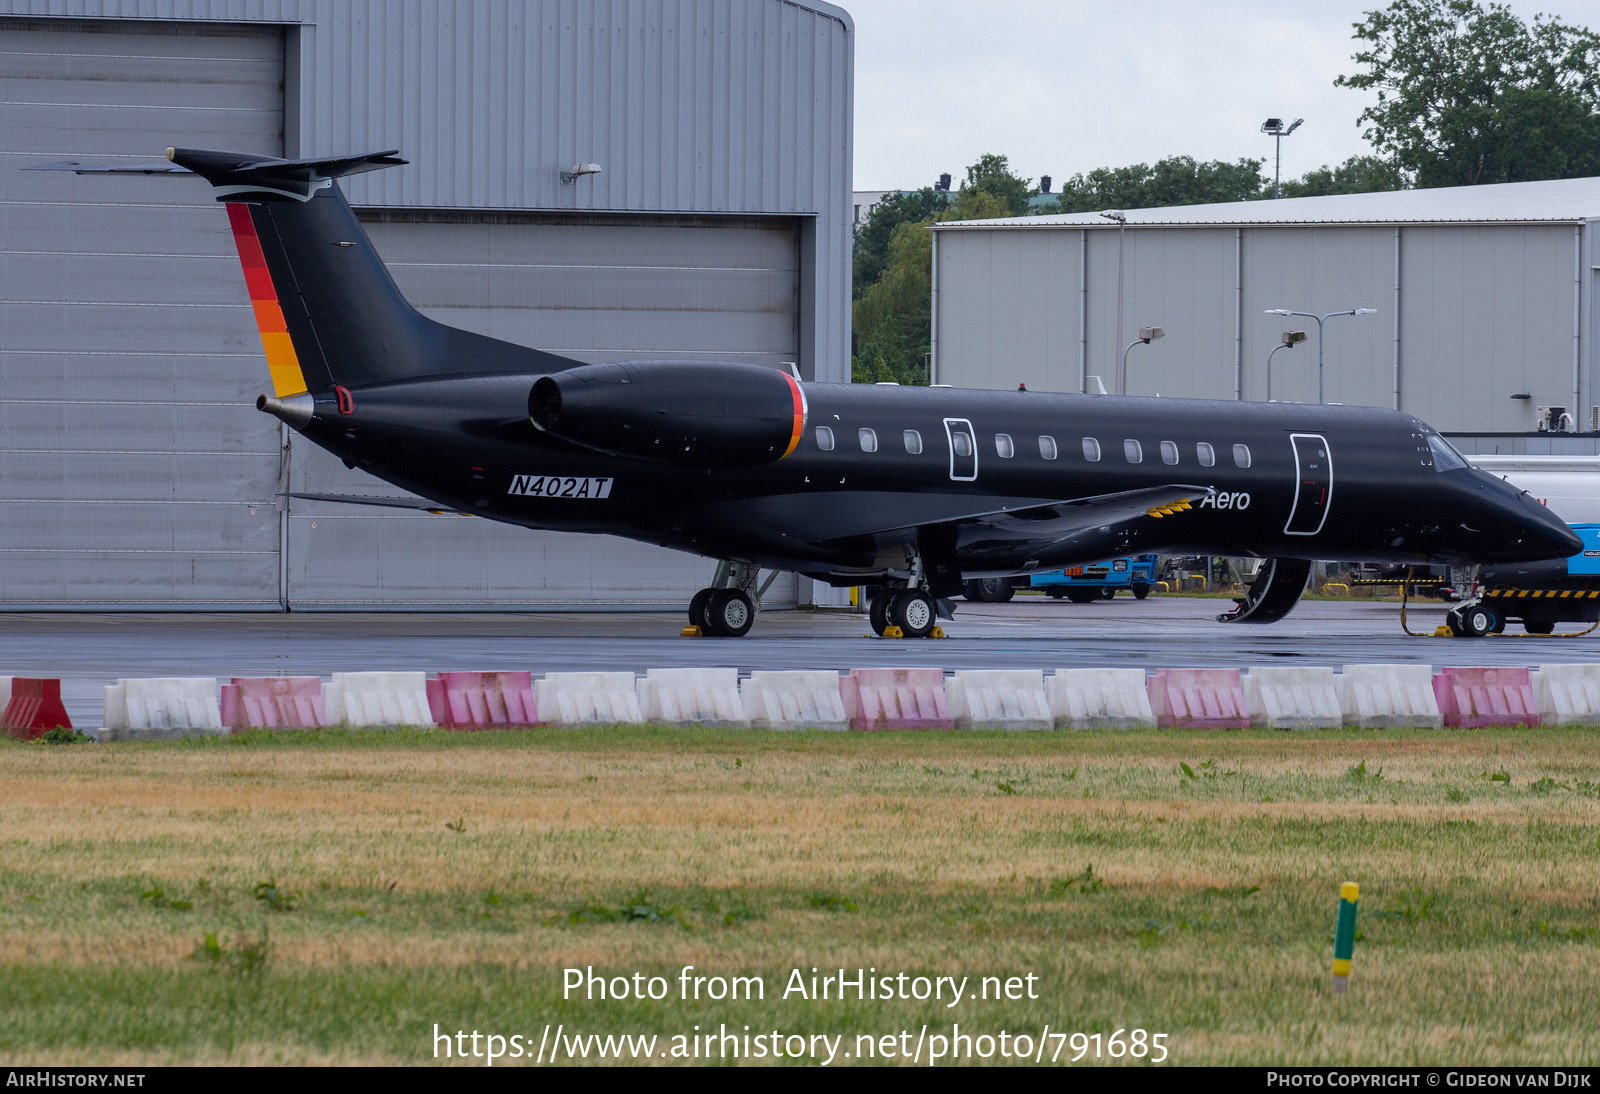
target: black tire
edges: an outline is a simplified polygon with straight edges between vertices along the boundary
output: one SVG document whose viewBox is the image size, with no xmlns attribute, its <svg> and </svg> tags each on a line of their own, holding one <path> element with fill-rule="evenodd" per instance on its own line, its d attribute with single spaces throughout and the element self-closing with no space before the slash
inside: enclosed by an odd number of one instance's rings
<svg viewBox="0 0 1600 1094">
<path fill-rule="evenodd" d="M 1065 590 L 1059 587 L 1050 586 L 1052 587 L 1046 587 L 1045 591 L 1047 596 L 1053 599 L 1062 599 L 1067 595 Z"/>
<path fill-rule="evenodd" d="M 1141 584 L 1132 585 L 1132 594 L 1136 600 L 1144 600 L 1149 596 L 1151 589 L 1150 584 Z"/>
<path fill-rule="evenodd" d="M 699 591 L 693 596 L 689 604 L 687 613 L 690 625 L 700 627 L 703 633 L 709 633 L 706 612 L 715 590 L 707 588 Z"/>
<path fill-rule="evenodd" d="M 993 603 L 1003 603 L 1011 600 L 1014 594 L 1014 589 L 1009 580 L 1004 578 L 984 578 L 968 584 L 978 586 L 979 594 L 978 599 L 984 602 Z M 974 598 L 969 595 L 969 600 Z"/>
<path fill-rule="evenodd" d="M 1091 587 L 1075 586 L 1068 586 L 1065 591 L 1065 596 L 1072 602 L 1076 604 L 1085 604 L 1092 603 L 1100 597 L 1097 589 Z"/>
<path fill-rule="evenodd" d="M 720 637 L 742 637 L 747 634 L 753 625 L 755 613 L 753 602 L 741 589 L 723 589 L 715 592 L 711 598 L 706 617 L 712 626 L 714 634 Z"/>
<path fill-rule="evenodd" d="M 971 602 L 983 602 L 986 598 L 982 582 L 975 580 L 967 580 L 963 586 L 963 597 Z"/>
<path fill-rule="evenodd" d="M 891 613 L 894 624 L 900 628 L 906 638 L 926 638 L 931 634 L 937 623 L 936 607 L 932 598 L 922 590 L 907 590 L 896 597 L 892 606 Z"/>
<path fill-rule="evenodd" d="M 1460 630 L 1465 637 L 1482 637 L 1493 632 L 1500 621 L 1495 611 L 1480 604 L 1471 607 L 1459 613 L 1461 623 Z"/>
<path fill-rule="evenodd" d="M 1109 600 L 1114 599 L 1117 591 L 1115 587 L 1106 586 L 1100 588 L 1099 595 L 1102 599 Z"/>
<path fill-rule="evenodd" d="M 1529 621 L 1525 620 L 1523 623 L 1524 630 L 1529 634 L 1534 635 L 1549 635 L 1553 633 L 1555 624 L 1553 621 Z"/>
<path fill-rule="evenodd" d="M 874 633 L 881 637 L 889 625 L 889 608 L 894 594 L 892 590 L 885 588 L 879 590 L 871 599 L 869 607 L 869 619 Z"/>
</svg>

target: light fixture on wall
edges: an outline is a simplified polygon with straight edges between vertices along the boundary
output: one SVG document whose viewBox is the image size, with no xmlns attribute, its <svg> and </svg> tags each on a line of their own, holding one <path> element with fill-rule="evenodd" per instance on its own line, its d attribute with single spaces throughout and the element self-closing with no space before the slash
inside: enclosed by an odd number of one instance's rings
<svg viewBox="0 0 1600 1094">
<path fill-rule="evenodd" d="M 561 172 L 561 183 L 568 185 L 574 185 L 579 177 L 601 173 L 602 168 L 599 164 L 592 162 L 575 163 L 572 168 Z"/>
</svg>

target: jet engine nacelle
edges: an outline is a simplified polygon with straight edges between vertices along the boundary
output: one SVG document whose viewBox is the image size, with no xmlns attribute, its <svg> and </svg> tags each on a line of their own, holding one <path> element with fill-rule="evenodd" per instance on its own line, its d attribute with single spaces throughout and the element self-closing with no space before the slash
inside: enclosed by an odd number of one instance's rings
<svg viewBox="0 0 1600 1094">
<path fill-rule="evenodd" d="M 570 442 L 603 452 L 704 468 L 748 467 L 771 463 L 789 454 L 797 444 L 804 428 L 805 400 L 798 383 L 786 373 L 758 365 L 719 362 L 663 363 L 589 364 L 540 377 L 530 389 L 528 413 L 533 426 Z"/>
</svg>

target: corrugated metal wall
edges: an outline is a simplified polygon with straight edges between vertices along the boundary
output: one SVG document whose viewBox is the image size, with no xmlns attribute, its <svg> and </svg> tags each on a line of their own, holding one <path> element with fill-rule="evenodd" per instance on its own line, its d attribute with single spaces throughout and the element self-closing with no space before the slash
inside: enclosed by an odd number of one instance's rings
<svg viewBox="0 0 1600 1094">
<path fill-rule="evenodd" d="M 352 203 L 368 207 L 473 210 L 488 225 L 498 210 L 543 209 L 580 234 L 610 215 L 625 236 L 634 231 L 635 266 L 698 267 L 695 278 L 656 278 L 650 305 L 666 304 L 665 328 L 620 346 L 606 326 L 649 273 L 610 268 L 577 311 L 491 307 L 516 295 L 527 278 L 513 266 L 475 269 L 467 278 L 397 271 L 424 308 L 454 312 L 445 319 L 583 358 L 664 350 L 798 362 L 808 379 L 848 378 L 852 31 L 848 16 L 829 5 L 786 0 L 0 0 L 0 14 L 38 17 L 63 35 L 99 33 L 86 19 L 147 36 L 195 31 L 173 21 L 213 24 L 218 35 L 243 25 L 285 45 L 274 63 L 269 126 L 184 127 L 190 112 L 217 102 L 212 88 L 187 89 L 145 128 L 120 125 L 120 103 L 96 99 L 93 82 L 67 78 L 88 110 L 65 125 L 118 133 L 121 144 L 92 141 L 32 150 L 51 159 L 157 156 L 168 143 L 287 151 L 290 155 L 400 147 L 411 166 L 347 180 Z M 92 222 L 105 230 L 94 246 L 108 257 L 135 251 L 123 278 L 165 311 L 121 312 L 105 321 L 62 292 L 35 307 L 33 325 L 104 368 L 126 368 L 128 315 L 155 315 L 146 369 L 162 368 L 171 380 L 142 390 L 143 407 L 87 415 L 65 399 L 63 385 L 98 366 L 35 370 L 47 390 L 43 408 L 7 410 L 4 425 L 29 421 L 44 438 L 71 434 L 73 416 L 108 444 L 120 427 L 128 455 L 107 477 L 18 455 L 3 478 L 56 499 L 93 487 L 139 503 L 105 523 L 100 542 L 151 553 L 132 580 L 94 558 L 74 566 L 65 545 L 82 531 L 65 509 L 34 523 L 37 573 L 9 559 L 0 602 L 302 604 L 593 603 L 677 599 L 705 580 L 706 562 L 607 538 L 543 537 L 471 521 L 472 530 L 441 529 L 444 519 L 371 514 L 366 522 L 347 509 L 331 521 L 313 506 L 282 519 L 271 499 L 291 475 L 357 492 L 376 492 L 369 477 L 356 490 L 349 473 L 299 446 L 283 461 L 274 422 L 250 408 L 265 369 L 223 219 L 204 193 L 166 179 L 50 180 L 75 189 L 57 236 L 88 248 L 78 228 Z M 723 323 L 674 313 L 669 299 L 713 290 L 724 302 L 742 294 L 756 303 L 723 311 Z M 778 261 L 746 260 L 726 213 L 766 224 L 756 235 L 781 238 Z M 157 505 L 193 504 L 196 481 L 221 475 L 205 504 L 218 507 L 206 520 L 155 516 Z M 699 215 L 705 235 L 686 252 L 658 229 L 661 214 Z M 604 170 L 563 186 L 559 172 L 585 160 Z M 99 209 L 144 207 L 133 219 L 101 223 Z M 194 210 L 183 222 L 149 217 L 162 204 Z M 38 280 L 9 257 L 9 287 Z M 193 432 L 187 408 L 208 408 L 205 426 Z M 769 599 L 793 600 L 793 581 L 780 582 Z M 228 263 L 196 273 L 179 258 Z M 162 236 L 195 234 L 161 251 Z"/>
<path fill-rule="evenodd" d="M 1398 355 L 1401 408 L 1449 431 L 1532 431 L 1537 405 L 1572 405 L 1575 350 L 1586 388 L 1599 359 L 1589 338 L 1575 346 L 1575 226 L 1486 224 L 1463 226 L 1129 228 L 1124 242 L 1124 343 L 1115 346 L 1118 234 L 1114 228 L 951 229 L 936 232 L 938 380 L 960 386 L 1011 388 L 1020 379 L 1045 390 L 1078 391 L 1078 353 L 1113 392 L 1119 355 L 1141 325 L 1164 326 L 1166 338 L 1128 353 L 1128 393 L 1233 399 L 1236 377 L 1243 399 L 1267 398 L 1266 359 L 1284 330 L 1307 330 L 1309 341 L 1272 359 L 1272 398 L 1302 401 L 1317 399 L 1317 336 L 1315 320 L 1264 314 L 1272 307 L 1323 313 L 1351 307 L 1375 307 L 1378 315 L 1334 317 L 1325 322 L 1325 385 L 1327 401 L 1393 407 Z M 1087 235 L 1087 294 L 1078 259 L 1080 242 Z M 1088 337 L 1083 348 L 1075 342 L 1086 308 Z M 1588 407 L 1579 405 L 1579 427 L 1588 428 Z"/>
<path fill-rule="evenodd" d="M 260 347 L 227 224 L 205 187 L 166 178 L 92 180 L 20 168 L 65 159 L 134 160 L 171 141 L 206 146 L 244 140 L 273 152 L 281 146 L 283 34 L 275 28 L 0 21 L 0 543 L 0 603 L 65 604 L 126 603 L 278 607 L 280 428 L 250 405 L 260 385 Z"/>
</svg>

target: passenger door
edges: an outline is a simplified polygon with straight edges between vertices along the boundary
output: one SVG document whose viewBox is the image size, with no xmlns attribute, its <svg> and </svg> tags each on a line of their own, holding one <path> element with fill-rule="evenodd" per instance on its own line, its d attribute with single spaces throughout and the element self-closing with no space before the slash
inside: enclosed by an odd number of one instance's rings
<svg viewBox="0 0 1600 1094">
<path fill-rule="evenodd" d="M 950 477 L 952 481 L 974 481 L 977 476 L 977 449 L 975 433 L 969 420 L 957 418 L 945 418 L 944 422 L 950 454 Z"/>
<path fill-rule="evenodd" d="M 1324 525 L 1330 504 L 1333 484 L 1330 447 L 1322 435 L 1297 433 L 1290 436 L 1296 464 L 1295 491 L 1290 513 L 1284 529 L 1285 534 L 1311 536 L 1318 534 Z"/>
</svg>

